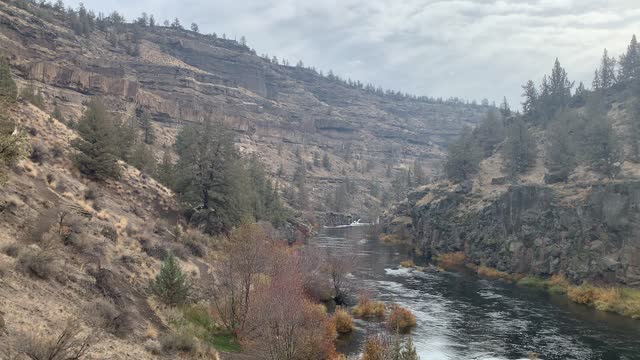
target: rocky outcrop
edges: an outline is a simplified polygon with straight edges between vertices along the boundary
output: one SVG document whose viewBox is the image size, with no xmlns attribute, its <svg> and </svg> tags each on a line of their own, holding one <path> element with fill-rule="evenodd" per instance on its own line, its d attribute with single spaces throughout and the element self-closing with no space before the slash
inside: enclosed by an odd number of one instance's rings
<svg viewBox="0 0 640 360">
<path fill-rule="evenodd" d="M 401 215 L 410 216 L 412 224 L 410 228 L 417 248 L 428 258 L 434 254 L 458 251 L 463 251 L 471 261 L 503 271 L 544 276 L 562 273 L 575 282 L 588 281 L 640 286 L 640 181 L 622 181 L 585 185 L 548 186 L 544 185 L 513 185 L 493 199 L 480 201 L 476 195 L 462 193 L 451 188 L 434 186 L 417 191 L 410 195 L 407 202 L 397 207 L 395 212 L 386 218 L 387 230 L 391 230 L 391 219 Z"/>
<path fill-rule="evenodd" d="M 158 159 L 171 143 L 177 127 L 187 122 L 198 122 L 211 117 L 223 118 L 237 133 L 238 148 L 261 158 L 281 186 L 288 186 L 298 162 L 313 163 L 313 153 L 328 154 L 332 162 L 331 170 L 311 166 L 307 179 L 316 208 L 322 207 L 319 200 L 346 176 L 361 183 L 373 180 L 389 185 L 390 179 L 383 164 L 363 173 L 366 164 L 392 163 L 395 172 L 410 166 L 420 158 L 426 171 L 433 174 L 447 144 L 463 126 L 476 124 L 487 109 L 480 106 L 429 102 L 378 95 L 320 76 L 310 69 L 274 64 L 234 41 L 219 39 L 186 31 L 160 27 L 136 29 L 129 25 L 122 27 L 112 39 L 104 32 L 95 30 L 88 38 L 76 36 L 68 26 L 54 16 L 41 18 L 4 2 L 0 2 L 0 49 L 8 56 L 21 85 L 30 84 L 43 92 L 50 113 L 55 101 L 67 120 L 79 118 L 85 102 L 92 96 L 102 96 L 113 111 L 125 119 L 143 110 L 149 112 L 159 128 L 166 130 L 166 136 L 160 137 L 157 152 Z M 354 209 L 371 207 L 378 200 L 365 194 L 368 186 L 361 186 L 352 202 Z M 277 175 L 281 167 L 285 172 Z"/>
</svg>

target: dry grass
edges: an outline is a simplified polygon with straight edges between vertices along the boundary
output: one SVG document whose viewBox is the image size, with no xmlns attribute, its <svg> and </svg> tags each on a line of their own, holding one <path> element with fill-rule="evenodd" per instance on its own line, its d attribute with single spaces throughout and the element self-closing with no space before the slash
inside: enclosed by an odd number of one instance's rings
<svg viewBox="0 0 640 360">
<path fill-rule="evenodd" d="M 445 253 L 438 255 L 435 259 L 439 266 L 444 267 L 444 268 L 460 266 L 464 264 L 467 259 L 465 253 L 460 251 L 460 252 Z"/>
<path fill-rule="evenodd" d="M 387 244 L 396 244 L 401 242 L 397 235 L 393 234 L 382 234 L 379 236 L 379 240 L 384 243 Z"/>
<path fill-rule="evenodd" d="M 367 338 L 363 347 L 362 360 L 383 360 L 387 358 L 388 348 L 389 350 L 388 344 L 381 336 L 377 336 Z"/>
<path fill-rule="evenodd" d="M 386 307 L 384 303 L 380 301 L 376 301 L 372 300 L 366 296 L 361 296 L 357 305 L 353 308 L 352 312 L 356 317 L 365 318 L 384 318 L 385 314 Z"/>
<path fill-rule="evenodd" d="M 476 271 L 478 275 L 486 278 L 503 280 L 507 281 L 511 281 L 516 280 L 514 276 L 508 273 L 489 267 L 483 265 L 479 265 Z"/>
<path fill-rule="evenodd" d="M 390 313 L 387 319 L 387 328 L 391 331 L 396 331 L 400 333 L 408 333 L 417 323 L 415 315 L 409 310 L 398 305 L 393 305 Z"/>
<path fill-rule="evenodd" d="M 345 310 L 341 308 L 337 308 L 333 316 L 333 319 L 335 326 L 336 331 L 341 334 L 349 333 L 354 330 L 353 320 L 350 314 Z"/>
<path fill-rule="evenodd" d="M 413 260 L 405 260 L 400 262 L 400 266 L 406 268 L 414 268 L 415 266 L 415 264 Z"/>
</svg>

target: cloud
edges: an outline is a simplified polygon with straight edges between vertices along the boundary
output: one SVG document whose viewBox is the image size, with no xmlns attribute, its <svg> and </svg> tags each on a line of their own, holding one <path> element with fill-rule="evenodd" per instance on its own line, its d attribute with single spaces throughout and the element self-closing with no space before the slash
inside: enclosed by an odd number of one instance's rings
<svg viewBox="0 0 640 360">
<path fill-rule="evenodd" d="M 608 0 L 605 5 L 599 0 L 340 0 L 315 1 L 307 0 L 184 1 L 146 0 L 135 2 L 128 0 L 83 0 L 88 7 L 104 11 L 115 9 L 132 19 L 143 11 L 154 14 L 160 21 L 178 16 L 184 25 L 195 21 L 203 32 L 226 33 L 230 38 L 245 36 L 258 53 L 267 53 L 294 63 L 301 59 L 307 64 L 351 78 L 402 91 L 433 96 L 456 96 L 472 99 L 487 98 L 498 101 L 505 94 L 512 103 L 519 103 L 520 85 L 529 79 L 537 80 L 549 71 L 555 58 L 559 57 L 572 79 L 590 84 L 592 73 L 605 46 L 615 55 L 624 50 L 640 18 L 640 8 L 635 0 Z"/>
</svg>

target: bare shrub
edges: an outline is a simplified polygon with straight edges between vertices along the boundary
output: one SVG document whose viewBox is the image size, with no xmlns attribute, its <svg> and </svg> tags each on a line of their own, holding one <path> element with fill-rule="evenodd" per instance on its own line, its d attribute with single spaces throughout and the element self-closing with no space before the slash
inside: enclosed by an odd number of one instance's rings
<svg viewBox="0 0 640 360">
<path fill-rule="evenodd" d="M 394 304 L 391 308 L 391 311 L 387 319 L 387 328 L 392 331 L 402 333 L 404 334 L 409 332 L 412 328 L 416 326 L 416 318 L 414 314 L 409 310 L 398 305 Z"/>
<path fill-rule="evenodd" d="M 24 354 L 29 358 L 33 360 L 78 360 L 84 358 L 87 351 L 93 342 L 93 334 L 83 336 L 81 328 L 77 321 L 68 321 L 57 336 L 50 337 L 39 334 L 22 334 L 18 342 L 19 352 Z"/>
<path fill-rule="evenodd" d="M 58 271 L 58 262 L 59 258 L 58 249 L 51 239 L 43 242 L 40 246 L 33 245 L 23 248 L 20 252 L 17 263 L 17 269 L 23 273 L 34 276 L 41 279 L 48 279 L 56 275 Z"/>
<path fill-rule="evenodd" d="M 120 310 L 111 302 L 104 299 L 98 299 L 89 304 L 85 309 L 91 324 L 93 326 L 101 328 L 115 336 L 123 338 L 132 332 L 133 326 L 132 317 L 129 312 Z"/>
<path fill-rule="evenodd" d="M 232 232 L 224 249 L 222 259 L 215 268 L 213 287 L 212 292 L 213 302 L 222 323 L 227 330 L 235 334 L 241 333 L 244 329 L 251 304 L 252 289 L 256 284 L 260 274 L 264 271 L 266 263 L 266 235 L 259 225 L 252 224 L 242 226 Z"/>
<path fill-rule="evenodd" d="M 187 332 L 181 331 L 177 332 L 175 331 L 171 331 L 161 335 L 160 340 L 161 345 L 163 350 L 168 353 L 181 352 L 185 352 L 189 353 L 197 351 L 198 347 L 198 343 L 196 338 L 191 334 Z"/>
<path fill-rule="evenodd" d="M 37 142 L 32 144 L 31 145 L 31 152 L 29 157 L 32 162 L 40 164 L 44 163 L 47 159 L 49 155 L 48 152 L 47 148 L 45 146 L 42 142 Z"/>
<path fill-rule="evenodd" d="M 310 302 L 305 295 L 303 285 L 303 278 L 300 273 L 300 267 L 295 255 L 284 256 L 280 259 L 281 263 L 277 265 L 269 283 L 260 286 L 252 300 L 245 336 L 256 351 L 262 352 L 262 356 L 266 359 L 275 360 L 317 360 L 330 358 L 335 355 L 334 341 L 336 336 L 336 330 L 333 322 L 326 313 L 324 306 Z"/>
</svg>

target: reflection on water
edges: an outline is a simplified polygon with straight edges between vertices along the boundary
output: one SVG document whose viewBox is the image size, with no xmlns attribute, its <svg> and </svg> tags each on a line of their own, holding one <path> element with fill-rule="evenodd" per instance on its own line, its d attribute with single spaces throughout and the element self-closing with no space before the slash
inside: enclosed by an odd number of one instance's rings
<svg viewBox="0 0 640 360">
<path fill-rule="evenodd" d="M 571 303 L 563 296 L 555 296 L 536 290 L 479 278 L 466 274 L 443 272 L 421 272 L 396 268 L 400 261 L 407 259 L 408 249 L 380 244 L 375 240 L 366 240 L 366 227 L 350 227 L 337 229 L 327 229 L 310 241 L 311 246 L 327 248 L 338 253 L 354 254 L 357 258 L 355 277 L 359 286 L 371 291 L 375 297 L 384 301 L 397 303 L 412 310 L 418 319 L 418 326 L 413 332 L 414 343 L 422 360 L 495 359 L 526 359 L 531 352 L 536 352 L 540 359 L 612 359 L 640 359 L 640 322 Z M 339 350 L 351 354 L 357 353 L 361 343 L 367 333 L 373 333 L 382 330 L 382 324 L 357 320 L 358 331 L 339 343 Z"/>
</svg>

